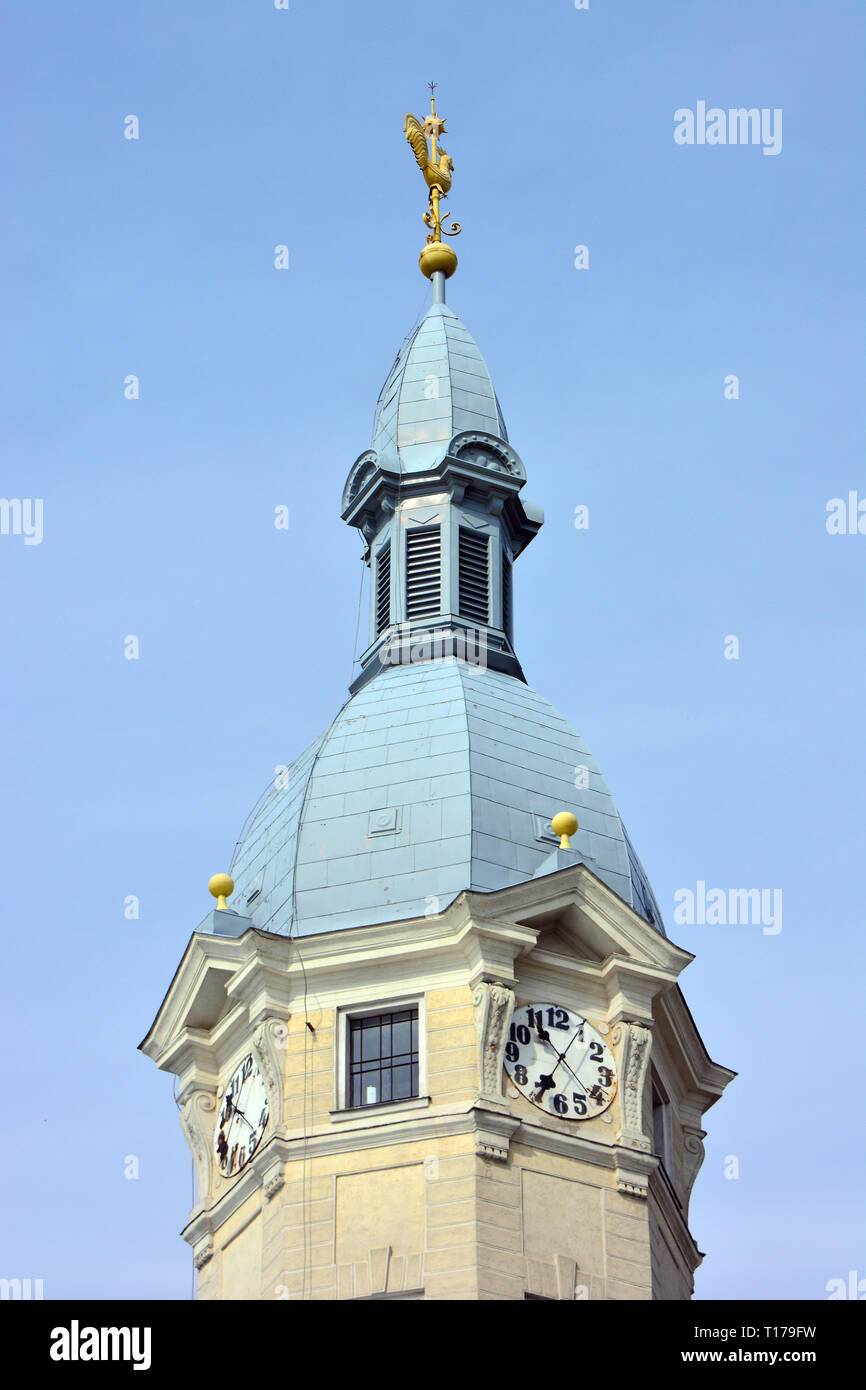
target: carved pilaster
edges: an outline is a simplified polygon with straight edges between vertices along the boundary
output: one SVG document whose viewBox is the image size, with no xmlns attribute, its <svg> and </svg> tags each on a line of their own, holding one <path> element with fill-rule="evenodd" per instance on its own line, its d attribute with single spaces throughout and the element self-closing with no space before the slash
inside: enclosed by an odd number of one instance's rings
<svg viewBox="0 0 866 1390">
<path fill-rule="evenodd" d="M 473 992 L 473 1003 L 475 1007 L 475 1022 L 478 1044 L 480 1091 L 481 1097 L 503 1101 L 502 1078 L 505 1043 L 514 1008 L 514 992 L 509 987 L 495 983 L 482 982 L 476 986 Z"/>
<path fill-rule="evenodd" d="M 269 1122 L 270 1134 L 274 1133 L 282 1123 L 283 1111 L 285 1062 L 288 1034 L 287 1019 L 268 1018 L 253 1031 L 251 1046 L 260 1072 L 265 1082 L 268 1094 Z"/>
<path fill-rule="evenodd" d="M 614 1045 L 622 1044 L 619 1068 L 621 1083 L 621 1129 L 615 1141 L 621 1146 L 649 1153 L 652 1147 L 651 1139 L 643 1132 L 643 1108 L 644 1088 L 651 1050 L 651 1034 L 649 1028 L 636 1023 L 622 1022 L 613 1029 L 612 1038 Z"/>
<path fill-rule="evenodd" d="M 195 1166 L 199 1203 L 205 1202 L 210 1189 L 212 1172 L 211 1155 L 216 1099 L 212 1091 L 197 1089 L 187 1096 L 180 1107 L 179 1114 L 180 1125 L 192 1153 Z"/>
</svg>

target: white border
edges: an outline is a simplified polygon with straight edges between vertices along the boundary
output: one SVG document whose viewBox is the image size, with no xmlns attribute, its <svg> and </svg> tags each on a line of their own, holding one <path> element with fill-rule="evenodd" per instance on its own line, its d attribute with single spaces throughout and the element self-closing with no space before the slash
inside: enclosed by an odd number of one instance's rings
<svg viewBox="0 0 866 1390">
<path fill-rule="evenodd" d="M 337 1006 L 336 1041 L 335 1111 L 331 1116 L 332 1120 L 344 1114 L 356 1117 L 363 1113 L 374 1113 L 401 1108 L 419 1108 L 430 1101 L 427 1092 L 426 1001 L 426 996 L 422 993 L 406 996 L 390 996 L 375 1002 L 366 1002 L 362 1005 Z M 351 1107 L 347 1105 L 349 1063 L 347 1020 L 354 1018 L 416 1007 L 418 1011 L 418 1096 L 366 1106 Z"/>
</svg>

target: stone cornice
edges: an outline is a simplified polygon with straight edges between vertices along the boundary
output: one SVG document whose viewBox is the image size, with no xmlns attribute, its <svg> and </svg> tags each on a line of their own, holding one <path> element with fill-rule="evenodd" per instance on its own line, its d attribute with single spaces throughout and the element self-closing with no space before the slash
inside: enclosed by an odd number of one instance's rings
<svg viewBox="0 0 866 1390">
<path fill-rule="evenodd" d="M 721 1095 L 724 1089 L 738 1073 L 711 1060 L 679 987 L 675 988 L 666 993 L 658 1006 L 662 1018 L 669 1029 L 675 1046 L 675 1062 L 680 1078 L 683 1106 L 693 1108 L 693 1121 L 696 1125 L 700 1117 Z"/>
<path fill-rule="evenodd" d="M 445 1107 L 401 1115 L 396 1119 L 381 1115 L 364 1117 L 336 1128 L 319 1126 L 307 1132 L 284 1130 L 267 1141 L 234 1181 L 207 1209 L 198 1209 L 182 1234 L 194 1247 L 205 1232 L 214 1233 L 261 1187 L 267 1199 L 283 1185 L 285 1165 L 298 1161 L 403 1144 L 421 1144 L 461 1134 L 475 1134 L 476 1152 L 484 1158 L 505 1159 L 512 1142 L 540 1151 L 572 1158 L 616 1173 L 621 1190 L 643 1189 L 635 1195 L 646 1195 L 647 1180 L 659 1161 L 653 1156 L 526 1121 L 481 1097 L 470 1106 L 457 1109 Z"/>
<path fill-rule="evenodd" d="M 537 517 L 527 512 L 518 495 L 525 484 L 525 469 L 512 447 L 496 437 L 477 431 L 463 431 L 454 437 L 448 453 L 435 466 L 416 472 L 396 472 L 383 466 L 374 450 L 368 450 L 357 459 L 350 472 L 343 498 L 342 520 L 362 531 L 368 541 L 402 500 L 445 491 L 459 503 L 469 489 L 500 499 L 515 554 L 519 554 L 539 531 L 542 523 Z M 458 455 L 474 443 L 507 465 L 507 470 L 489 467 Z"/>
<path fill-rule="evenodd" d="M 689 1229 L 684 1213 L 672 1196 L 660 1172 L 656 1171 L 649 1178 L 649 1197 L 660 1219 L 676 1244 L 684 1264 L 692 1273 L 700 1264 L 703 1257 Z"/>
</svg>

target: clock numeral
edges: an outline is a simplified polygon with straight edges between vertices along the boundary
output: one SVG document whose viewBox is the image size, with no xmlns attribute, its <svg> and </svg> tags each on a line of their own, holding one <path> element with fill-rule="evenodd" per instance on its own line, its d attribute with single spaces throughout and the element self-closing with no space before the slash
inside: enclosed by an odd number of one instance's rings
<svg viewBox="0 0 866 1390">
<path fill-rule="evenodd" d="M 518 1086 L 526 1086 L 528 1082 L 528 1074 L 525 1066 L 521 1065 L 517 1065 L 514 1069 L 514 1080 Z"/>
<path fill-rule="evenodd" d="M 601 1063 L 604 1055 L 604 1048 L 602 1043 L 598 1041 L 590 1041 L 590 1060 L 595 1063 Z"/>
<path fill-rule="evenodd" d="M 263 1129 L 267 1123 L 268 1117 L 268 1108 L 266 1104 L 262 1109 L 258 1123 L 258 1127 Z"/>
<path fill-rule="evenodd" d="M 531 1037 L 530 1030 L 524 1025 L 518 1025 L 512 1024 L 510 1030 L 510 1037 L 512 1041 L 516 1041 L 525 1046 L 529 1044 Z"/>
<path fill-rule="evenodd" d="M 569 1027 L 569 1016 L 566 1010 L 560 1007 L 549 1007 L 547 1011 L 548 1021 L 548 1026 L 567 1030 Z"/>
<path fill-rule="evenodd" d="M 552 1096 L 552 1105 L 557 1114 L 562 1115 L 567 1115 L 568 1111 L 568 1103 L 564 1095 L 558 1093 Z"/>
<path fill-rule="evenodd" d="M 572 1100 L 575 1110 L 576 1115 L 580 1117 L 587 1115 L 586 1096 L 578 1093 L 573 1093 Z"/>
<path fill-rule="evenodd" d="M 611 1068 L 604 1066 L 599 1066 L 599 1084 L 607 1090 L 612 1084 L 613 1076 Z"/>
<path fill-rule="evenodd" d="M 505 1049 L 505 1053 L 507 1060 L 513 1063 L 518 1061 L 520 1053 L 518 1046 L 515 1042 L 508 1042 Z"/>
</svg>

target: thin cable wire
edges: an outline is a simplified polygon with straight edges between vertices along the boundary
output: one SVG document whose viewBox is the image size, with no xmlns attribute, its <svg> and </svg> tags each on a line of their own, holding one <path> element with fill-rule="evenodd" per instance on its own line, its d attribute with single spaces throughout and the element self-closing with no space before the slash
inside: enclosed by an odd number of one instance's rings
<svg viewBox="0 0 866 1390">
<path fill-rule="evenodd" d="M 352 670 L 350 676 L 350 682 L 354 677 L 354 667 L 358 662 L 358 645 L 363 595 L 365 559 L 367 548 L 362 535 L 360 538 L 362 543 L 361 564 L 361 571 L 355 633 L 354 637 Z"/>
<path fill-rule="evenodd" d="M 195 1176 L 195 1159 L 191 1157 L 191 1202 L 190 1211 L 194 1210 L 196 1203 Z M 191 1249 L 191 1300 L 195 1302 L 195 1272 L 194 1253 Z M 172 1075 L 172 1091 L 173 1099 L 177 1109 L 181 1111 L 177 1088 L 177 1077 Z"/>
<path fill-rule="evenodd" d="M 291 918 L 288 936 L 295 944 L 295 953 L 301 967 L 303 980 L 303 1003 L 304 1025 L 302 1115 L 301 1191 L 302 1237 L 302 1302 L 307 1298 L 307 1282 L 309 1258 L 309 1222 L 307 1194 L 308 1168 L 308 1133 L 307 1110 L 308 1080 L 308 980 L 300 944 L 297 910 L 297 883 L 298 857 L 304 813 L 309 798 L 312 779 L 316 761 L 315 755 L 308 773 L 299 814 L 292 879 L 291 908 Z M 349 702 L 348 698 L 335 716 L 321 740 L 321 749 Z"/>
</svg>

